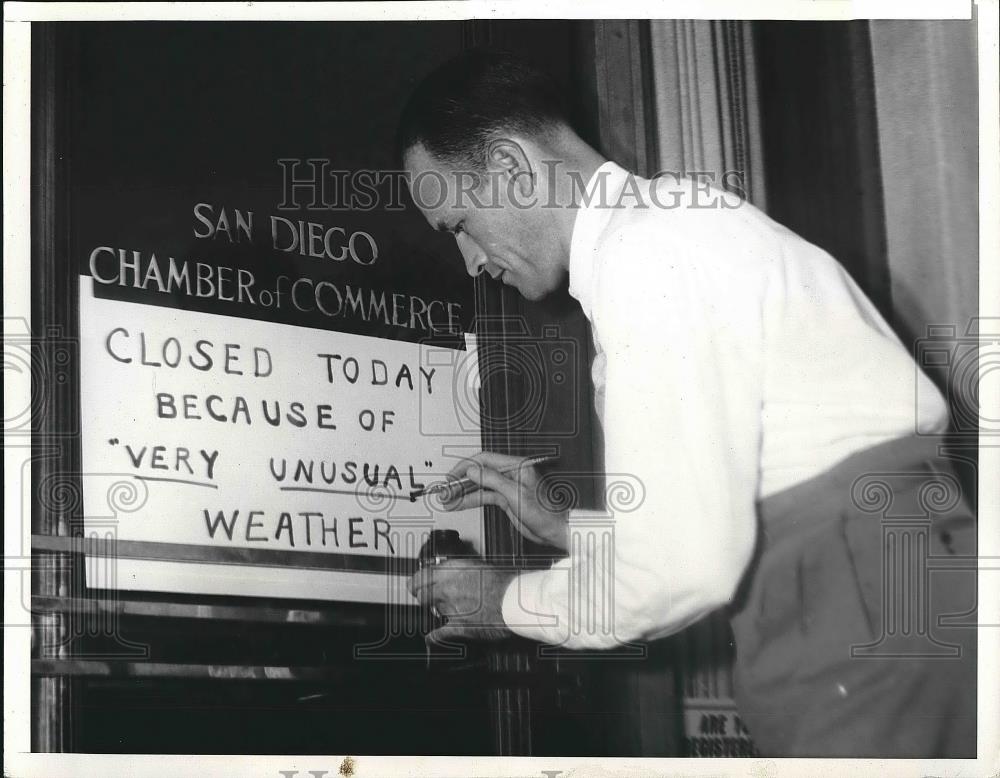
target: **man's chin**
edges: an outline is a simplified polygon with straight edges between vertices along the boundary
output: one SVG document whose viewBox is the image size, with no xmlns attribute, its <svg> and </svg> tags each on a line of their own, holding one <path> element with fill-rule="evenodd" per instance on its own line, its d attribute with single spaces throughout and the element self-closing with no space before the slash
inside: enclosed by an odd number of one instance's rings
<svg viewBox="0 0 1000 778">
<path fill-rule="evenodd" d="M 500 279 L 502 283 L 515 289 L 526 300 L 532 302 L 541 301 L 549 295 L 550 290 L 546 290 L 535 287 L 530 287 L 526 288 L 508 279 L 507 275 L 503 274 Z"/>
<path fill-rule="evenodd" d="M 536 302 L 544 299 L 547 295 L 546 293 L 535 289 L 524 290 L 517 286 L 517 290 L 524 299 L 531 302 Z"/>
</svg>

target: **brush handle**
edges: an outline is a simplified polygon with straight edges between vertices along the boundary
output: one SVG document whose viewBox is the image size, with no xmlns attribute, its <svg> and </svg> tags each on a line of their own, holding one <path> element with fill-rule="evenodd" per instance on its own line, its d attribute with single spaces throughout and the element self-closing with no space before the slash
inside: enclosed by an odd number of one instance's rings
<svg viewBox="0 0 1000 778">
<path fill-rule="evenodd" d="M 462 496 L 481 487 L 468 476 L 450 483 L 439 483 L 414 493 L 410 497 L 415 497 L 442 491 L 450 492 Z M 556 456 L 548 455 L 530 457 L 499 471 L 503 476 L 512 473 L 526 466 L 533 466 L 558 460 Z"/>
</svg>

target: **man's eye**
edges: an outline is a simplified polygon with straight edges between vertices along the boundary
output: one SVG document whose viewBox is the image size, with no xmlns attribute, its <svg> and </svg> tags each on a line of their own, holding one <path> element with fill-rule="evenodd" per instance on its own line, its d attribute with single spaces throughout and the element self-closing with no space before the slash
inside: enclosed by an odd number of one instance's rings
<svg viewBox="0 0 1000 778">
<path fill-rule="evenodd" d="M 465 232 L 465 226 L 464 221 L 460 221 L 454 226 L 452 230 L 453 234 L 457 235 Z"/>
</svg>

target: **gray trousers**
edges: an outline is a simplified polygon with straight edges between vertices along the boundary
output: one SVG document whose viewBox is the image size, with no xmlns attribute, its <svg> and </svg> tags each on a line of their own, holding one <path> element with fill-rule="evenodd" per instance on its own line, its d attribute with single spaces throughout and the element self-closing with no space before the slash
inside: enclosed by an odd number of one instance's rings
<svg viewBox="0 0 1000 778">
<path fill-rule="evenodd" d="M 915 436 L 886 443 L 851 456 L 825 474 L 760 501 L 758 549 L 730 613 L 736 646 L 736 700 L 740 711 L 762 756 L 971 757 L 976 755 L 976 522 L 950 461 L 936 453 L 940 439 Z"/>
</svg>

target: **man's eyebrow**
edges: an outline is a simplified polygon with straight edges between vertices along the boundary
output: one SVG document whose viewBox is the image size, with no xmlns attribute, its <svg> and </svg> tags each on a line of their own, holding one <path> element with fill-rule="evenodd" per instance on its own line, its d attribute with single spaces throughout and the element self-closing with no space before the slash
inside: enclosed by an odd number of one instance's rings
<svg viewBox="0 0 1000 778">
<path fill-rule="evenodd" d="M 444 219 L 438 219 L 436 222 L 435 229 L 439 231 L 450 232 L 452 231 Z"/>
</svg>

